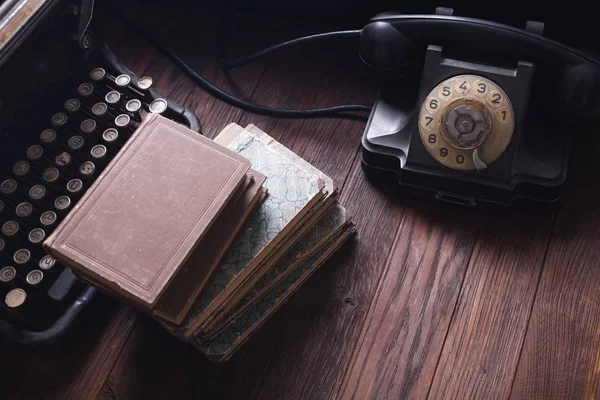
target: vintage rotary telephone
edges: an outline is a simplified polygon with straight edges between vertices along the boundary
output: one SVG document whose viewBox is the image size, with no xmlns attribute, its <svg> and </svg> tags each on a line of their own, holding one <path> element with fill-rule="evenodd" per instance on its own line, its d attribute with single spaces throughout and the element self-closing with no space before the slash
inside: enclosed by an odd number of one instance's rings
<svg viewBox="0 0 600 400">
<path fill-rule="evenodd" d="M 387 13 L 376 16 L 361 32 L 360 55 L 369 71 L 385 80 L 370 116 L 363 138 L 363 166 L 366 171 L 380 177 L 384 171 L 405 191 L 429 198 L 471 206 L 492 207 L 553 205 L 560 199 L 567 172 L 571 140 L 579 127 L 599 114 L 599 98 L 596 94 L 600 80 L 600 62 L 592 56 L 543 37 L 543 23 L 529 22 L 524 30 L 487 21 L 453 16 L 452 9 L 438 8 L 435 15 L 407 15 Z"/>
</svg>

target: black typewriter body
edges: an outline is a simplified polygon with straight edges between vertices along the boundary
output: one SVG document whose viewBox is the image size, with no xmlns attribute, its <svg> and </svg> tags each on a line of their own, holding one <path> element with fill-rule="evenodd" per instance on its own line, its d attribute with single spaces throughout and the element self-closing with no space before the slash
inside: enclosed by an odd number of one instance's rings
<svg viewBox="0 0 600 400">
<path fill-rule="evenodd" d="M 91 10 L 85 8 L 90 2 L 42 1 L 9 1 L 0 5 L 0 16 L 4 24 L 3 33 L 7 33 L 0 52 L 0 228 L 0 335 L 15 342 L 26 344 L 55 342 L 97 293 L 94 289 L 77 280 L 70 270 L 46 255 L 42 244 L 122 146 L 146 113 L 158 112 L 200 132 L 200 125 L 193 114 L 155 91 L 150 77 L 137 77 L 118 60 L 102 40 L 101 36 L 88 27 Z"/>
</svg>

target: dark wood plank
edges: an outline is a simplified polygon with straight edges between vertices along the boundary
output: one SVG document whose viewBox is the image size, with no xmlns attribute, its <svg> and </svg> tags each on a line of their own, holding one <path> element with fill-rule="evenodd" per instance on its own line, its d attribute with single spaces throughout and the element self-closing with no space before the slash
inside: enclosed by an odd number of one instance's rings
<svg viewBox="0 0 600 400">
<path fill-rule="evenodd" d="M 574 167 L 571 171 L 568 196 L 558 216 L 537 294 L 511 396 L 520 399 L 545 399 L 598 398 L 600 394 L 598 388 L 600 381 L 600 283 L 600 255 L 598 251 L 600 218 L 598 199 L 600 195 L 600 184 L 596 176 L 596 155 L 600 147 L 596 133 L 593 129 L 589 135 L 579 134 L 577 150 L 573 156 Z"/>
<path fill-rule="evenodd" d="M 407 209 L 385 269 L 348 370 L 338 396 L 342 399 L 391 398 L 426 398 L 454 309 L 476 238 L 476 226 L 473 216 L 462 210 L 421 203 L 415 203 Z"/>
<path fill-rule="evenodd" d="M 532 216 L 523 213 L 511 212 L 504 217 L 481 217 L 480 235 L 467 272 L 451 326 L 446 339 L 430 393 L 430 398 L 481 398 L 497 399 L 508 398 L 534 299 L 553 221 L 553 214 Z"/>
</svg>

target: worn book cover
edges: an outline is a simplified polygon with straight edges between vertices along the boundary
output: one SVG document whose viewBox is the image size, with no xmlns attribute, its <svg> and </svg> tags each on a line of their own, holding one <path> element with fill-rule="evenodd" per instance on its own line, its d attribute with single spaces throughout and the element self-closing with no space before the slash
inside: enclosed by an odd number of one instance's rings
<svg viewBox="0 0 600 400">
<path fill-rule="evenodd" d="M 288 274 L 266 293 L 264 294 L 238 317 L 213 338 L 206 340 L 195 336 L 190 339 L 191 344 L 213 362 L 220 363 L 227 361 L 269 318 L 275 312 L 307 281 L 309 277 L 333 255 L 355 232 L 355 227 L 352 222 L 346 221 L 336 235 L 332 235 L 326 242 L 303 263 Z M 341 210 L 340 218 L 345 219 L 343 207 Z"/>
<path fill-rule="evenodd" d="M 144 309 L 152 309 L 193 250 L 204 238 L 207 232 L 246 178 L 251 166 L 250 161 L 238 152 L 225 148 L 179 124 L 157 114 L 149 114 L 117 155 L 44 244 L 50 254 L 93 282 L 98 282 L 101 287 L 114 291 Z"/>
<path fill-rule="evenodd" d="M 176 335 L 189 336 L 207 321 L 218 317 L 223 310 L 221 306 L 228 301 L 252 274 L 258 268 L 264 263 L 271 262 L 274 257 L 281 257 L 295 242 L 299 223 L 313 212 L 316 204 L 320 203 L 326 196 L 323 180 L 277 152 L 248 132 L 243 132 L 226 140 L 220 135 L 215 140 L 251 160 L 252 168 L 266 175 L 265 187 L 269 190 L 267 197 L 253 217 L 248 226 L 227 255 L 192 308 L 181 327 L 171 330 Z"/>
</svg>

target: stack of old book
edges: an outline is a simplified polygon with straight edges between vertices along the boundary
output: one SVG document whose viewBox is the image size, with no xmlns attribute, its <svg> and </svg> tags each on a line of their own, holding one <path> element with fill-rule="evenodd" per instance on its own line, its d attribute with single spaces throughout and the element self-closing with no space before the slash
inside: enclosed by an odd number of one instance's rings
<svg viewBox="0 0 600 400">
<path fill-rule="evenodd" d="M 150 315 L 177 338 L 189 342 L 211 360 L 221 362 L 227 360 L 355 231 L 354 225 L 337 199 L 338 191 L 331 179 L 253 125 L 243 128 L 235 124 L 228 125 L 215 140 L 211 140 L 157 114 L 149 114 L 118 154 L 44 244 L 49 253 L 69 266 L 80 279 Z"/>
</svg>

